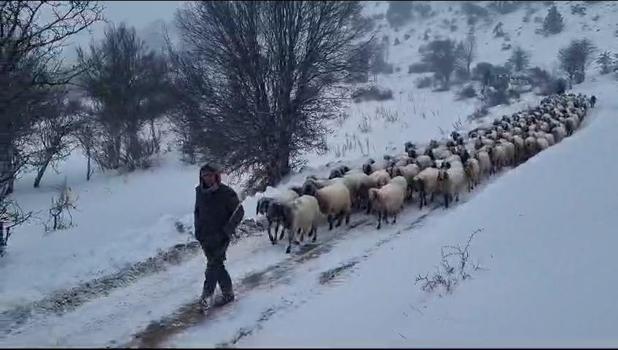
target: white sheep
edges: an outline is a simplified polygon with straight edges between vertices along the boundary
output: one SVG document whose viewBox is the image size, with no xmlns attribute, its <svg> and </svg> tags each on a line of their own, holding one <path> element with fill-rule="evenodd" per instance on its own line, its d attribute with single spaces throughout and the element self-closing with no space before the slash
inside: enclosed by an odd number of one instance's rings
<svg viewBox="0 0 618 350">
<path fill-rule="evenodd" d="M 285 215 L 285 222 L 284 227 L 289 230 L 288 245 L 285 253 L 290 253 L 292 242 L 297 235 L 300 235 L 300 241 L 303 242 L 305 233 L 310 237 L 313 235 L 312 241 L 315 242 L 317 238 L 317 227 L 319 224 L 321 217 L 318 201 L 315 197 L 308 195 L 303 195 L 288 204 L 284 209 Z"/>
<path fill-rule="evenodd" d="M 466 162 L 464 170 L 465 170 L 466 177 L 468 181 L 468 192 L 475 188 L 474 187 L 480 183 L 480 178 L 481 170 L 480 165 L 478 160 L 474 158 L 469 158 Z"/>
<path fill-rule="evenodd" d="M 372 207 L 378 214 L 378 222 L 377 229 L 381 229 L 381 223 L 383 218 L 388 224 L 388 215 L 393 215 L 393 223 L 396 223 L 397 214 L 402 210 L 408 185 L 407 180 L 402 176 L 395 176 L 389 183 L 378 189 L 376 188 L 369 189 L 369 199 Z"/>
<path fill-rule="evenodd" d="M 554 137 L 556 143 L 561 142 L 566 136 L 567 138 L 567 131 L 563 124 L 561 122 L 560 125 L 555 126 L 551 131 Z"/>
<path fill-rule="evenodd" d="M 437 177 L 440 171 L 436 168 L 431 167 L 423 170 L 416 176 L 414 177 L 413 184 L 413 189 L 419 192 L 420 203 L 419 204 L 421 210 L 423 205 L 427 205 L 426 195 L 431 193 L 431 197 L 430 201 L 433 202 L 434 196 L 439 190 L 437 184 Z"/>
<path fill-rule="evenodd" d="M 484 175 L 487 179 L 493 172 L 493 168 L 492 164 L 491 159 L 487 151 L 483 150 L 481 150 L 476 153 L 476 158 L 479 162 L 480 169 L 481 175 Z"/>
<path fill-rule="evenodd" d="M 452 167 L 447 162 L 447 169 L 440 169 L 437 179 L 437 184 L 444 196 L 444 200 L 445 208 L 448 208 L 449 200 L 456 199 L 454 200 L 459 201 L 459 194 L 462 190 L 466 183 L 465 173 L 463 169 L 456 167 Z"/>
<path fill-rule="evenodd" d="M 434 161 L 427 155 L 421 155 L 416 158 L 416 164 L 420 169 L 421 171 L 434 165 Z"/>
<path fill-rule="evenodd" d="M 337 228 L 341 225 L 344 215 L 346 220 L 346 226 L 349 222 L 351 210 L 351 201 L 350 192 L 343 182 L 338 182 L 319 189 L 317 187 L 313 186 L 308 187 L 305 194 L 312 195 L 317 199 L 321 212 L 326 215 L 329 223 L 329 230 L 332 230 L 335 218 L 338 218 Z"/>
</svg>

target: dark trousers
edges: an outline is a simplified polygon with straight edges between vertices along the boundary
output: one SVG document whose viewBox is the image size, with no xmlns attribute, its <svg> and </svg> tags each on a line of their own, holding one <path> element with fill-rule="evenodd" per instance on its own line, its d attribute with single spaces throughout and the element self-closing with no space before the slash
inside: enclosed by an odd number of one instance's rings
<svg viewBox="0 0 618 350">
<path fill-rule="evenodd" d="M 216 288 L 217 282 L 221 290 L 224 295 L 233 293 L 232 282 L 229 274 L 225 268 L 224 263 L 226 259 L 226 251 L 229 245 L 229 240 L 226 240 L 216 245 L 211 245 L 202 243 L 201 245 L 207 259 L 207 265 L 205 273 L 205 278 L 203 288 L 203 296 L 212 296 Z"/>
</svg>

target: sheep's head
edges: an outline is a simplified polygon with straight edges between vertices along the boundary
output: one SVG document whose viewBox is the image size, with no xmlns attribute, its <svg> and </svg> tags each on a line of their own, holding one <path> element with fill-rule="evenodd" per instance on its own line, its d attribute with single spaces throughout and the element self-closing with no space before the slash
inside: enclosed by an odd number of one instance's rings
<svg viewBox="0 0 618 350">
<path fill-rule="evenodd" d="M 416 158 L 417 156 L 416 150 L 411 148 L 409 149 L 407 149 L 407 153 L 410 158 Z"/>
<path fill-rule="evenodd" d="M 300 196 L 303 195 L 303 190 L 302 186 L 293 186 L 289 188 L 291 190 L 295 192 Z"/>
<path fill-rule="evenodd" d="M 372 172 L 372 168 L 371 164 L 367 163 L 366 163 L 362 165 L 362 169 L 363 171 L 366 175 L 370 175 Z"/>
<path fill-rule="evenodd" d="M 343 176 L 341 169 L 337 168 L 338 169 L 334 169 L 330 172 L 329 179 L 331 179 L 341 177 Z"/>
<path fill-rule="evenodd" d="M 318 189 L 317 184 L 311 181 L 307 181 L 303 186 L 303 191 L 301 192 L 305 195 L 315 195 Z"/>
<path fill-rule="evenodd" d="M 269 197 L 263 197 L 258 200 L 256 207 L 256 215 L 261 214 L 266 214 L 273 199 Z"/>
</svg>

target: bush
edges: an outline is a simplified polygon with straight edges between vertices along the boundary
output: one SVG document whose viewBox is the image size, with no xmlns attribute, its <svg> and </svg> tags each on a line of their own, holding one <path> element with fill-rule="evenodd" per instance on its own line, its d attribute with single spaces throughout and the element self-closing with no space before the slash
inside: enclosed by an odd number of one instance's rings
<svg viewBox="0 0 618 350">
<path fill-rule="evenodd" d="M 518 9 L 522 3 L 521 1 L 492 1 L 489 6 L 491 8 L 497 12 L 501 14 L 507 14 L 512 12 Z"/>
<path fill-rule="evenodd" d="M 477 96 L 476 91 L 472 85 L 473 84 L 467 84 L 463 89 L 458 92 L 458 97 L 461 99 L 471 98 Z"/>
<path fill-rule="evenodd" d="M 529 62 L 529 53 L 524 50 L 520 47 L 516 47 L 512 53 L 510 58 L 509 58 L 508 62 L 515 72 L 519 72 L 523 70 L 528 66 Z"/>
<path fill-rule="evenodd" d="M 389 24 L 393 27 L 398 27 L 408 22 L 412 19 L 413 15 L 412 11 L 413 7 L 413 1 L 389 1 L 389 6 L 386 13 L 386 18 Z"/>
<path fill-rule="evenodd" d="M 433 78 L 429 76 L 425 77 L 423 77 L 416 80 L 416 87 L 420 89 L 425 88 L 431 87 L 433 84 Z"/>
<path fill-rule="evenodd" d="M 461 8 L 464 14 L 468 17 L 474 17 L 481 18 L 488 17 L 490 13 L 489 12 L 486 8 L 478 5 L 472 2 L 471 2 L 466 1 L 461 3 Z"/>
<path fill-rule="evenodd" d="M 404 34 L 404 40 L 408 40 L 410 38 L 410 34 L 406 34 L 408 33 Z"/>
<path fill-rule="evenodd" d="M 393 45 L 396 46 L 400 44 L 400 42 L 398 38 L 395 38 L 394 43 Z"/>
<path fill-rule="evenodd" d="M 423 73 L 432 72 L 432 70 L 431 65 L 425 62 L 418 62 L 410 65 L 409 64 L 409 68 L 408 73 Z"/>
<path fill-rule="evenodd" d="M 353 92 L 351 96 L 354 102 L 358 103 L 364 101 L 381 101 L 388 100 L 393 98 L 393 94 L 390 89 L 386 89 L 382 90 L 376 86 L 371 86 L 367 88 L 362 87 Z"/>
<path fill-rule="evenodd" d="M 581 16 L 585 16 L 586 14 L 586 8 L 584 5 L 578 4 L 573 4 L 575 5 L 571 5 L 571 14 L 577 14 Z"/>
</svg>

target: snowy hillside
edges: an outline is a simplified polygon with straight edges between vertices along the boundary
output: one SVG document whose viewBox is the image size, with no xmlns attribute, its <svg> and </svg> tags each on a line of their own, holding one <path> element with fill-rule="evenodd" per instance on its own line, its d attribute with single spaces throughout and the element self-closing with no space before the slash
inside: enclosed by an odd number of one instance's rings
<svg viewBox="0 0 618 350">
<path fill-rule="evenodd" d="M 306 244 L 297 255 L 286 256 L 283 244 L 272 246 L 259 226 L 229 248 L 227 264 L 240 300 L 205 324 L 191 323 L 192 311 L 186 308 L 200 295 L 205 260 L 192 235 L 194 194 L 199 165 L 192 166 L 181 163 L 170 135 L 166 136 L 171 146 L 154 168 L 129 174 L 95 173 L 90 182 L 85 181 L 85 158 L 77 151 L 55 172 L 46 173 L 40 189 L 31 188 L 35 173 L 26 173 L 17 181 L 13 197 L 24 210 L 35 211 L 35 219 L 15 230 L 9 241 L 8 253 L 0 259 L 0 346 L 121 346 L 133 341 L 136 334 L 145 334 L 168 346 L 211 346 L 225 344 L 243 346 L 451 346 L 608 345 L 618 345 L 613 326 L 618 322 L 612 291 L 618 284 L 611 262 L 618 194 L 607 183 L 618 175 L 618 169 L 610 162 L 615 145 L 618 82 L 612 75 L 600 76 L 591 64 L 584 84 L 574 85 L 573 92 L 597 95 L 599 101 L 576 134 L 514 169 L 493 177 L 452 210 L 431 210 L 408 207 L 397 224 L 376 232 L 374 216 L 353 214 L 350 229 L 320 230 L 317 245 Z M 246 218 L 254 218 L 257 199 L 303 181 L 308 174 L 327 175 L 331 165 L 340 161 L 356 168 L 367 158 L 402 151 L 406 140 L 424 144 L 457 128 L 466 131 L 499 116 L 537 105 L 542 97 L 528 93 L 512 104 L 491 107 L 487 116 L 473 121 L 466 118 L 481 106 L 478 99 L 457 100 L 458 86 L 443 92 L 417 88 L 415 81 L 426 74 L 408 74 L 408 65 L 420 61 L 419 47 L 428 28 L 431 38 L 463 39 L 468 31 L 458 2 L 430 2 L 435 15 L 392 29 L 384 18 L 376 18 L 377 38 L 389 37 L 388 62 L 394 64 L 395 73 L 377 75 L 375 85 L 393 90 L 394 99 L 346 104 L 347 118 L 332 122 L 327 155 L 307 154 L 308 166 L 265 193 L 244 199 Z M 512 47 L 521 46 L 531 53 L 531 64 L 557 73 L 557 52 L 573 39 L 590 38 L 600 49 L 618 52 L 618 3 L 609 2 L 588 3 L 585 17 L 570 13 L 572 2 L 555 2 L 565 21 L 564 32 L 547 37 L 535 33 L 535 17 L 544 17 L 548 8 L 540 2 L 477 24 L 478 55 L 473 62 L 505 63 L 512 50 L 502 50 L 505 38 L 494 38 L 492 30 L 500 21 Z M 471 243 L 471 259 L 487 269 L 476 271 L 451 294 L 441 297 L 421 291 L 414 277 L 433 271 L 440 259 L 440 246 L 462 244 L 477 228 L 482 228 Z M 78 198 L 72 229 L 45 233 L 50 200 L 65 178 Z M 180 331 L 157 330 L 157 324 L 188 314 Z M 367 16 L 385 15 L 388 2 L 365 2 Z M 338 326 L 322 321 L 335 315 Z M 528 24 L 521 19 L 534 9 Z"/>
</svg>

